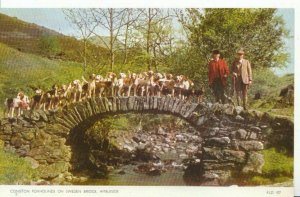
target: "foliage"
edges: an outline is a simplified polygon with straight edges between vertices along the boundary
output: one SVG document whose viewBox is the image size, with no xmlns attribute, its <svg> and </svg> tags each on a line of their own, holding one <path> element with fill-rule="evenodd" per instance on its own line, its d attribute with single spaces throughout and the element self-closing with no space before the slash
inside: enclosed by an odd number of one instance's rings
<svg viewBox="0 0 300 197">
<path fill-rule="evenodd" d="M 29 163 L 15 154 L 14 153 L 6 152 L 3 149 L 3 143 L 1 140 L 0 145 L 1 143 L 0 152 L 0 184 L 24 184 L 28 183 L 36 177 L 36 173 L 31 167 Z"/>
<path fill-rule="evenodd" d="M 247 57 L 251 60 L 253 67 L 281 67 L 286 65 L 288 59 L 288 55 L 285 51 L 285 47 L 284 38 L 289 37 L 289 32 L 285 29 L 283 18 L 276 15 L 276 9 L 206 9 L 202 10 L 196 9 L 187 9 L 188 14 L 183 19 L 185 27 L 187 27 L 190 32 L 190 39 L 191 44 L 203 59 L 209 59 L 213 49 L 220 49 L 222 52 L 222 56 L 226 58 L 230 63 L 233 62 L 235 53 L 238 49 L 243 48 L 246 52 Z"/>
<path fill-rule="evenodd" d="M 51 57 L 52 56 L 54 56 L 61 52 L 61 47 L 59 43 L 59 41 L 57 37 L 53 36 L 46 35 L 46 36 L 41 37 L 39 43 L 40 41 L 40 48 L 43 52 L 44 53 Z"/>
</svg>

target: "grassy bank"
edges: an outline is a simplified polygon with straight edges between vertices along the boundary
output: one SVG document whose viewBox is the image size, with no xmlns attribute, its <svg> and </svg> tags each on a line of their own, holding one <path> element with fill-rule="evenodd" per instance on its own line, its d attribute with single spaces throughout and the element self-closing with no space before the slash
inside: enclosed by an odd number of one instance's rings
<svg viewBox="0 0 300 197">
<path fill-rule="evenodd" d="M 77 78 L 81 77 L 82 73 L 81 64 L 73 62 L 68 62 L 57 60 L 51 60 L 36 55 L 25 53 L 20 52 L 5 45 L 0 43 L 0 102 L 3 103 L 6 98 L 11 97 L 15 97 L 19 91 L 23 91 L 29 95 L 33 95 L 33 90 L 29 87 L 32 86 L 36 87 L 39 86 L 44 89 L 48 89 L 54 84 L 59 84 L 68 83 L 73 80 Z M 4 105 L 0 105 L 0 109 L 2 109 Z M 0 113 L 1 118 L 2 113 Z"/>
<path fill-rule="evenodd" d="M 258 175 L 251 178 L 248 182 L 251 185 L 267 185 L 285 182 L 287 182 L 293 179 L 293 173 L 294 159 L 291 157 L 289 157 L 282 153 L 278 152 L 273 148 L 269 149 L 267 149 L 262 151 L 263 156 L 264 154 L 265 164 L 262 170 L 262 175 Z"/>
<path fill-rule="evenodd" d="M 9 152 L 5 152 L 3 148 L 3 143 L 1 140 L 0 143 L 0 184 L 29 184 L 31 180 L 32 181 L 35 180 L 37 173 L 33 168 L 32 170 L 31 164 L 23 158 L 21 158 L 17 155 L 13 153 Z"/>
<path fill-rule="evenodd" d="M 250 108 L 258 110 L 263 112 L 267 112 L 273 115 L 285 116 L 292 120 L 293 120 L 294 116 L 294 103 L 287 103 L 283 98 L 279 96 L 281 89 L 282 89 L 291 84 L 294 84 L 294 74 L 289 74 L 279 77 L 274 74 L 271 70 L 263 69 L 258 70 L 254 70 L 253 74 L 254 76 L 254 80 L 253 84 L 250 88 L 249 96 L 249 100 Z M 261 93 L 261 99 L 255 100 L 253 96 L 257 93 Z"/>
</svg>

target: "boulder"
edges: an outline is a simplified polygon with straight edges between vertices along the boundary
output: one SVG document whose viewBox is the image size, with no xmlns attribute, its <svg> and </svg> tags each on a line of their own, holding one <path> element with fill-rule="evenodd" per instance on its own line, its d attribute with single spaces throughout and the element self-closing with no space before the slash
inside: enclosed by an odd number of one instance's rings
<svg viewBox="0 0 300 197">
<path fill-rule="evenodd" d="M 231 140 L 227 137 L 211 137 L 213 138 L 208 138 L 205 143 L 205 145 L 220 147 L 221 146 L 228 146 L 230 144 Z"/>
<path fill-rule="evenodd" d="M 261 128 L 253 126 L 249 128 L 251 129 L 250 130 L 254 132 L 258 132 L 257 133 L 261 132 Z"/>
<path fill-rule="evenodd" d="M 234 115 L 235 107 L 232 105 L 228 104 L 224 104 L 224 113 L 227 115 Z"/>
<path fill-rule="evenodd" d="M 41 178 L 46 179 L 52 179 L 56 177 L 60 174 L 65 172 L 68 171 L 69 165 L 70 164 L 62 162 L 59 162 L 48 165 L 41 165 L 37 168 L 41 177 Z"/>
<path fill-rule="evenodd" d="M 180 134 L 176 135 L 177 142 L 178 141 L 184 141 L 184 136 Z"/>
<path fill-rule="evenodd" d="M 30 141 L 34 139 L 35 135 L 34 131 L 35 132 L 34 130 L 30 130 L 28 131 L 22 132 L 22 135 L 23 139 L 28 140 L 26 141 Z"/>
<path fill-rule="evenodd" d="M 42 110 L 38 110 L 36 111 L 40 116 L 40 117 L 43 121 L 48 122 L 48 118 L 46 112 Z"/>
<path fill-rule="evenodd" d="M 39 167 L 39 162 L 34 159 L 31 157 L 26 156 L 24 159 L 31 164 L 32 169 L 35 169 Z"/>
<path fill-rule="evenodd" d="M 125 149 L 129 151 L 130 152 L 132 152 L 136 149 L 134 147 L 128 144 L 126 144 L 122 147 Z"/>
<path fill-rule="evenodd" d="M 264 159 L 263 155 L 259 153 L 255 152 L 251 152 L 249 155 L 248 159 L 246 164 L 242 170 L 243 173 L 257 173 L 261 174 L 262 172 L 262 168 L 265 162 Z"/>
<path fill-rule="evenodd" d="M 246 152 L 227 149 L 221 150 L 223 149 L 217 148 L 212 148 L 204 147 L 203 150 L 203 158 L 206 160 L 224 161 L 230 161 L 239 163 L 243 163 L 245 160 L 246 154 L 244 153 Z"/>
<path fill-rule="evenodd" d="M 239 141 L 238 143 L 239 147 L 240 147 L 245 150 L 248 151 L 252 151 L 263 150 L 264 148 L 264 146 L 262 142 L 252 140 L 250 141 Z"/>
<path fill-rule="evenodd" d="M 202 179 L 203 183 L 200 185 L 205 186 L 214 186 L 223 185 L 230 179 L 231 175 L 231 171 L 225 170 L 209 170 L 211 171 L 207 171 L 202 175 Z"/>
<path fill-rule="evenodd" d="M 239 151 L 226 149 L 222 151 L 223 159 L 223 160 L 236 162 L 239 163 L 243 163 L 245 160 L 246 156 L 245 152 L 241 151 Z"/>
<path fill-rule="evenodd" d="M 237 115 L 235 118 L 235 120 L 242 122 L 246 119 L 241 116 L 242 115 Z"/>
<path fill-rule="evenodd" d="M 235 109 L 236 114 L 239 115 L 240 115 L 243 110 L 244 110 L 242 106 L 236 106 Z"/>
<path fill-rule="evenodd" d="M 30 146 L 28 145 L 22 145 L 20 148 L 16 149 L 16 153 L 21 156 L 25 156 L 29 153 L 30 149 Z"/>
<path fill-rule="evenodd" d="M 235 138 L 238 139 L 245 139 L 247 135 L 247 131 L 244 129 L 239 129 L 239 130 L 235 132 Z"/>
</svg>

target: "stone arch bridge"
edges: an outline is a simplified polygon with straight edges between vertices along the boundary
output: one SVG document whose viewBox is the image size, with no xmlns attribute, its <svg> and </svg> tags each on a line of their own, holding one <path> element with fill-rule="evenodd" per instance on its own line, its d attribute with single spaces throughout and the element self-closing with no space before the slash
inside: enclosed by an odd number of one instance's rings
<svg viewBox="0 0 300 197">
<path fill-rule="evenodd" d="M 4 119 L 0 120 L 0 139 L 5 142 L 5 149 L 13 151 L 30 162 L 33 168 L 39 168 L 41 172 L 41 178 L 51 181 L 64 174 L 69 173 L 74 167 L 74 161 L 71 160 L 75 153 L 73 149 L 75 142 L 70 141 L 70 137 L 73 133 L 86 130 L 97 121 L 103 117 L 115 114 L 132 113 L 171 114 L 186 120 L 192 126 L 201 132 L 204 139 L 202 146 L 202 157 L 200 163 L 197 167 L 199 171 L 199 176 L 206 181 L 211 181 L 217 179 L 221 182 L 228 179 L 233 171 L 248 173 L 260 173 L 264 162 L 263 156 L 258 151 L 262 150 L 266 144 L 264 131 L 272 129 L 274 135 L 281 136 L 281 130 L 287 130 L 290 132 L 292 125 L 284 119 L 275 118 L 266 113 L 261 113 L 254 111 L 244 111 L 240 108 L 229 105 L 202 103 L 198 104 L 169 97 L 105 97 L 101 98 L 93 98 L 77 103 L 71 104 L 67 107 L 58 111 L 49 111 L 45 112 L 40 110 L 25 112 L 21 117 L 14 119 Z M 231 128 L 226 130 L 221 129 L 224 127 Z"/>
</svg>

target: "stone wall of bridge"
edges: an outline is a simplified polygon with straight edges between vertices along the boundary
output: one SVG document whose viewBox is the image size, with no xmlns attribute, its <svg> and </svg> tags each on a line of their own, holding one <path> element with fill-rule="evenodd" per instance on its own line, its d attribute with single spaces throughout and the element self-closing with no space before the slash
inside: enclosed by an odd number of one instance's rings
<svg viewBox="0 0 300 197">
<path fill-rule="evenodd" d="M 276 143 L 281 146 L 286 148 L 292 155 L 293 145 L 293 122 L 283 117 L 274 117 L 268 114 L 255 111 L 243 111 L 240 107 L 236 107 L 227 104 L 193 103 L 169 97 L 113 97 L 107 98 L 88 99 L 82 102 L 72 104 L 62 110 L 45 112 L 40 110 L 34 111 L 27 111 L 21 117 L 13 119 L 4 119 L 0 120 L 0 139 L 4 141 L 6 150 L 12 151 L 25 158 L 31 163 L 33 168 L 38 168 L 41 172 L 41 178 L 47 180 L 52 181 L 62 177 L 67 177 L 75 166 L 72 162 L 72 148 L 70 147 L 75 145 L 69 143 L 71 134 L 79 130 L 84 131 L 90 127 L 97 121 L 104 117 L 115 114 L 132 113 L 171 114 L 179 117 L 187 121 L 192 126 L 201 132 L 202 138 L 204 139 L 201 150 L 201 158 L 199 162 L 187 169 L 187 173 L 189 172 L 196 173 L 199 178 L 208 185 L 221 184 L 225 184 L 234 173 L 251 174 L 257 174 L 261 172 L 264 161 L 263 155 L 258 151 L 262 150 L 270 144 Z"/>
</svg>

